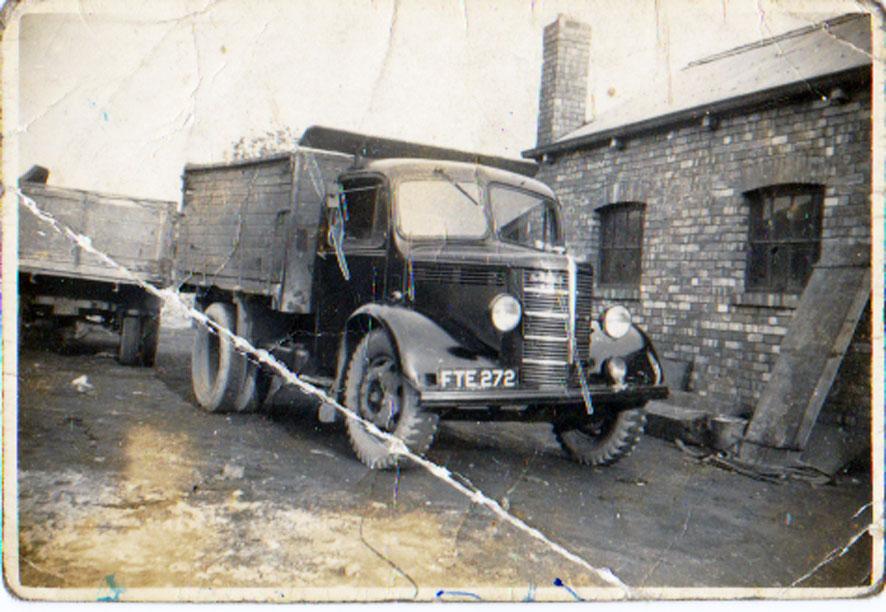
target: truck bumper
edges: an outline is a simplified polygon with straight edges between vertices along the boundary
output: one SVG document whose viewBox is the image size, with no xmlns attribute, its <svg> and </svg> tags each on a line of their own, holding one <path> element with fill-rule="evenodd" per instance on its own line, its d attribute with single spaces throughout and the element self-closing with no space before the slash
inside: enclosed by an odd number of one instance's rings
<svg viewBox="0 0 886 612">
<path fill-rule="evenodd" d="M 581 390 L 572 388 L 556 390 L 548 389 L 517 389 L 457 390 L 420 390 L 420 402 L 424 408 L 448 408 L 457 407 L 517 405 L 536 406 L 549 406 L 584 405 Z M 662 384 L 653 386 L 631 387 L 619 390 L 609 387 L 591 386 L 590 393 L 592 402 L 610 405 L 643 403 L 648 400 L 668 398 L 668 388 Z"/>
</svg>

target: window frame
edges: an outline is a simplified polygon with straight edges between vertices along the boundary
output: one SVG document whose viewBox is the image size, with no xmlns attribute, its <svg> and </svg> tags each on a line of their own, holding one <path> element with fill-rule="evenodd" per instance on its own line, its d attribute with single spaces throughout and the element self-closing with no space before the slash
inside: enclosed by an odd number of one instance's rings
<svg viewBox="0 0 886 612">
<path fill-rule="evenodd" d="M 646 203 L 637 201 L 624 201 L 622 202 L 613 202 L 601 207 L 596 210 L 599 222 L 599 236 L 597 285 L 604 288 L 639 289 L 642 281 L 643 271 L 643 259 L 646 213 Z M 607 278 L 607 265 L 611 265 L 613 252 L 634 252 L 638 263 L 636 277 L 626 281 Z M 623 215 L 622 228 L 626 228 L 629 222 L 630 212 L 639 211 L 639 225 L 636 229 L 637 235 L 637 242 L 630 245 L 620 244 L 608 244 L 607 237 L 607 225 L 615 225 L 610 231 L 615 234 L 617 225 L 615 220 L 617 216 Z"/>
<path fill-rule="evenodd" d="M 744 193 L 748 208 L 747 227 L 747 245 L 745 259 L 745 292 L 752 293 L 798 295 L 803 291 L 821 254 L 821 247 L 825 189 L 824 185 L 812 183 L 784 183 L 761 187 Z M 776 219 L 775 202 L 780 199 L 790 198 L 787 210 L 793 208 L 797 199 L 808 197 L 813 213 L 807 223 L 799 230 L 800 236 L 795 235 L 798 231 L 789 218 L 780 225 Z M 794 257 L 809 249 L 813 250 L 802 279 L 795 277 Z M 760 252 L 764 254 L 766 270 L 763 281 L 758 280 L 755 270 Z M 762 238 L 760 232 L 767 223 L 767 211 L 769 220 L 767 235 Z M 782 270 L 775 270 L 773 266 L 784 266 Z M 782 248 L 788 255 L 778 254 Z M 780 234 L 773 236 L 777 230 Z"/>
<path fill-rule="evenodd" d="M 389 187 L 387 179 L 384 175 L 377 173 L 362 173 L 358 174 L 349 174 L 341 176 L 338 182 L 341 192 L 346 194 L 349 190 L 345 188 L 345 183 L 352 181 L 377 181 L 375 212 L 371 236 L 364 238 L 356 238 L 349 234 L 346 221 L 344 239 L 342 248 L 346 250 L 361 250 L 382 248 L 386 243 L 390 226 L 388 210 L 389 206 Z"/>
<path fill-rule="evenodd" d="M 502 231 L 507 225 L 499 225 L 495 215 L 493 200 L 493 193 L 496 189 L 507 190 L 523 194 L 527 194 L 537 198 L 549 207 L 553 215 L 555 242 L 552 246 L 557 248 L 565 247 L 565 237 L 560 208 L 556 200 L 546 195 L 530 189 L 526 189 L 500 182 L 492 181 L 486 185 L 486 189 L 490 216 L 492 220 L 492 224 L 495 237 L 502 242 L 539 250 L 518 241 L 509 240 L 502 235 Z"/>
<path fill-rule="evenodd" d="M 441 236 L 417 236 L 408 234 L 403 231 L 400 218 L 402 207 L 400 188 L 404 183 L 417 182 L 438 181 L 442 183 L 452 182 L 445 177 L 431 174 L 407 174 L 397 179 L 393 187 L 393 213 L 391 217 L 395 233 L 399 238 L 408 243 L 425 244 L 468 243 L 481 243 L 486 242 L 494 236 L 494 223 L 491 217 L 487 200 L 487 187 L 485 182 L 473 176 L 473 181 L 463 181 L 456 177 L 449 176 L 457 183 L 466 182 L 475 182 L 478 187 L 479 195 L 478 203 L 482 208 L 483 214 L 487 224 L 485 233 L 480 236 L 459 236 L 455 235 Z"/>
</svg>

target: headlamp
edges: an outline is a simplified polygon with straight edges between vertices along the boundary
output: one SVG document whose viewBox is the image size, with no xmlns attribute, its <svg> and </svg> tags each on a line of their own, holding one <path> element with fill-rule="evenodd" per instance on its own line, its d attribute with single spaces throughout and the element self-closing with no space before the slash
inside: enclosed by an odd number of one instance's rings
<svg viewBox="0 0 886 612">
<path fill-rule="evenodd" d="M 619 339 L 627 334 L 632 324 L 632 320 L 630 312 L 624 306 L 615 306 L 606 310 L 603 317 L 603 329 L 605 333 L 614 339 Z"/>
<path fill-rule="evenodd" d="M 492 299 L 489 306 L 491 319 L 494 326 L 499 332 L 509 332 L 516 328 L 521 319 L 522 313 L 521 305 L 517 299 L 508 294 L 500 294 Z"/>
</svg>

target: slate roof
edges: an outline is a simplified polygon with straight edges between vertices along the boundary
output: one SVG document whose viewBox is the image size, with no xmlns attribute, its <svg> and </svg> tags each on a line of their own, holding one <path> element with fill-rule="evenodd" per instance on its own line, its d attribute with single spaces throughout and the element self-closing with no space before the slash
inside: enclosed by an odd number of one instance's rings
<svg viewBox="0 0 886 612">
<path fill-rule="evenodd" d="M 842 16 L 694 61 L 671 75 L 670 83 L 661 78 L 653 86 L 653 93 L 636 97 L 602 114 L 551 144 L 524 152 L 524 157 L 538 157 L 546 152 L 567 150 L 674 122 L 745 105 L 769 98 L 807 91 L 819 95 L 826 95 L 829 90 L 819 91 L 816 86 L 823 86 L 835 76 L 860 73 L 871 66 L 871 32 L 869 14 L 860 13 Z"/>
</svg>

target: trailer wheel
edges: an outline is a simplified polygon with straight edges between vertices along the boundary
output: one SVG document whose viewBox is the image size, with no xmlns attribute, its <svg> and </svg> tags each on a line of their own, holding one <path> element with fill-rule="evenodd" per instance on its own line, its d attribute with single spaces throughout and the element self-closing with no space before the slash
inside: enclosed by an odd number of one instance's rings
<svg viewBox="0 0 886 612">
<path fill-rule="evenodd" d="M 617 412 L 607 411 L 578 424 L 555 424 L 554 431 L 561 445 L 575 461 L 585 465 L 598 466 L 610 465 L 629 455 L 637 445 L 644 430 L 646 421 L 645 412 L 641 407 Z"/>
<path fill-rule="evenodd" d="M 131 366 L 136 366 L 141 365 L 141 353 L 140 349 L 142 333 L 142 321 L 140 317 L 136 316 L 125 316 L 122 321 L 119 346 L 118 347 L 118 360 L 122 365 Z"/>
<path fill-rule="evenodd" d="M 142 365 L 152 368 L 156 360 L 156 356 L 158 351 L 160 331 L 160 313 L 152 313 L 143 319 L 143 327 L 141 337 L 141 344 L 140 349 L 142 357 Z"/>
<path fill-rule="evenodd" d="M 424 454 L 432 443 L 439 420 L 438 415 L 422 410 L 417 399 L 417 394 L 404 379 L 400 369 L 398 357 L 386 332 L 377 328 L 364 336 L 357 346 L 350 360 L 345 382 L 345 405 L 356 413 L 382 430 L 391 433 L 401 439 L 411 451 L 417 454 Z M 389 469 L 401 464 L 401 455 L 390 451 L 387 442 L 370 433 L 365 425 L 351 418 L 346 418 L 346 427 L 353 451 L 364 464 L 373 469 Z"/>
<path fill-rule="evenodd" d="M 198 325 L 192 352 L 191 367 L 192 387 L 198 403 L 201 407 L 210 412 L 225 412 L 237 410 L 237 402 L 245 375 L 246 359 L 238 353 L 229 341 L 203 325 Z M 229 330 L 236 330 L 236 311 L 232 304 L 216 302 L 205 309 L 204 313 L 211 321 Z"/>
<path fill-rule="evenodd" d="M 150 367 L 154 365 L 159 342 L 159 313 L 146 316 L 124 316 L 121 327 L 120 340 L 118 348 L 118 360 L 121 364 L 129 366 L 143 366 Z"/>
</svg>

